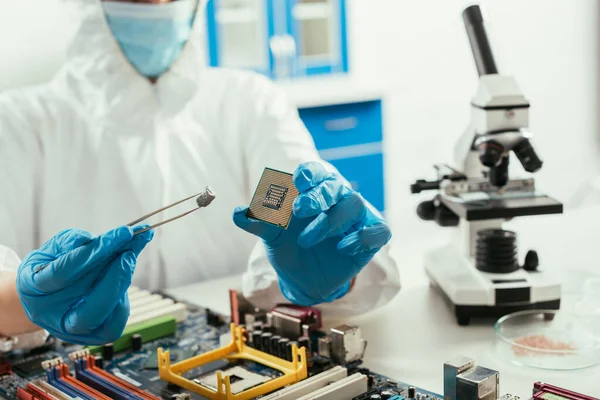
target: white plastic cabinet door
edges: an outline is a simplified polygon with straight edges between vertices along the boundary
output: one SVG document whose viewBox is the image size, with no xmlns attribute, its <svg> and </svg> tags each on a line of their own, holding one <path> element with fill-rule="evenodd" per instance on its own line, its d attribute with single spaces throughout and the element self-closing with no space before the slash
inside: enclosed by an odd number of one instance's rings
<svg viewBox="0 0 600 400">
<path fill-rule="evenodd" d="M 209 2 L 208 13 L 209 51 L 212 65 L 233 68 L 249 69 L 268 75 L 270 70 L 270 59 L 268 45 L 271 28 L 270 13 L 267 6 L 267 0 L 213 0 Z"/>
<path fill-rule="evenodd" d="M 289 24 L 292 35 L 295 39 L 297 48 L 297 71 L 299 75 L 311 75 L 347 72 L 345 0 L 287 0 L 289 4 Z"/>
</svg>

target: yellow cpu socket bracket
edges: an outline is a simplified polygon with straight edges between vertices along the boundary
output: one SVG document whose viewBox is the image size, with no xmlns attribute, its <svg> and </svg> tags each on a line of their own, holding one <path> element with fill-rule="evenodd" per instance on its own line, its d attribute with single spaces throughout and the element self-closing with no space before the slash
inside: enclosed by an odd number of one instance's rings
<svg viewBox="0 0 600 400">
<path fill-rule="evenodd" d="M 164 351 L 159 347 L 158 352 L 159 375 L 161 379 L 179 386 L 212 400 L 249 400 L 275 391 L 284 387 L 301 381 L 307 378 L 307 369 L 306 350 L 303 346 L 300 350 L 296 345 L 292 346 L 292 361 L 287 361 L 255 349 L 246 345 L 242 328 L 231 324 L 232 341 L 230 345 L 211 351 L 171 365 L 169 351 Z M 253 361 L 283 373 L 280 377 L 274 379 L 236 394 L 232 393 L 230 376 L 223 377 L 223 372 L 217 372 L 217 390 L 214 391 L 182 376 L 186 372 L 215 361 L 223 359 L 234 360 L 246 360 Z"/>
<path fill-rule="evenodd" d="M 255 192 L 246 215 L 247 217 L 259 220 L 287 229 L 289 225 L 293 211 L 293 204 L 299 193 L 293 182 L 293 175 L 291 174 L 269 168 L 265 168 Z"/>
</svg>

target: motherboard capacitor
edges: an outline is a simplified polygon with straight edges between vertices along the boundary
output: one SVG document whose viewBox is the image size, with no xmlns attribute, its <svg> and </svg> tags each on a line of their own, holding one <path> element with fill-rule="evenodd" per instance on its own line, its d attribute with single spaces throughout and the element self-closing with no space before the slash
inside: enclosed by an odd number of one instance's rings
<svg viewBox="0 0 600 400">
<path fill-rule="evenodd" d="M 290 341 L 288 338 L 281 338 L 278 343 L 278 357 L 279 357 L 286 360 L 291 361 L 291 352 L 288 348 L 288 345 Z"/>
<path fill-rule="evenodd" d="M 273 335 L 272 333 L 268 332 L 263 332 L 261 336 L 261 350 L 268 353 L 270 348 L 270 340 Z"/>
<path fill-rule="evenodd" d="M 113 359 L 114 355 L 114 347 L 113 343 L 108 343 L 103 346 L 103 356 L 106 361 L 110 361 Z"/>
<path fill-rule="evenodd" d="M 262 338 L 263 331 L 259 330 L 256 330 L 252 332 L 251 337 L 251 344 L 255 349 L 260 350 L 262 349 L 261 340 L 261 336 Z"/>
<path fill-rule="evenodd" d="M 415 399 L 416 397 L 416 389 L 413 387 L 409 387 L 408 390 L 408 398 L 411 399 Z"/>
<path fill-rule="evenodd" d="M 272 355 L 277 356 L 278 356 L 278 343 L 281 338 L 281 336 L 277 335 L 273 335 L 270 339 L 270 343 L 268 352 Z"/>
<path fill-rule="evenodd" d="M 143 341 L 143 339 L 141 335 L 139 334 L 134 334 L 131 339 L 132 341 L 132 350 L 134 351 L 138 351 L 142 349 Z"/>
</svg>

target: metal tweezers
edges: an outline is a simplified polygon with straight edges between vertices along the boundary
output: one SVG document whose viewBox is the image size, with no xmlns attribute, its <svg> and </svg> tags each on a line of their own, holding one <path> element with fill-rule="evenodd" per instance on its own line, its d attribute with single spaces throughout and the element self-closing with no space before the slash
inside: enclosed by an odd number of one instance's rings
<svg viewBox="0 0 600 400">
<path fill-rule="evenodd" d="M 128 224 L 128 226 L 134 226 L 155 215 L 192 199 L 196 198 L 197 207 L 189 211 L 169 219 L 143 229 L 135 232 L 134 236 L 156 228 L 182 218 L 198 210 L 198 209 L 208 207 L 216 197 L 213 190 L 209 187 L 206 187 L 205 191 L 194 195 L 176 202 L 172 204 L 159 209 L 136 220 Z"/>
</svg>

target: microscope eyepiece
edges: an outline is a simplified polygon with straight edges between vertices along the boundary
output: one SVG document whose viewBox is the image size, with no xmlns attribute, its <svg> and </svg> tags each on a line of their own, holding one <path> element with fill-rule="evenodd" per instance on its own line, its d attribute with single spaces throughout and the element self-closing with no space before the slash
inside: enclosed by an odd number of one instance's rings
<svg viewBox="0 0 600 400">
<path fill-rule="evenodd" d="M 533 147 L 531 143 L 528 139 L 524 139 L 513 148 L 515 154 L 521 163 L 523 167 L 527 172 L 534 173 L 538 171 L 542 168 L 543 162 L 539 157 Z"/>
<path fill-rule="evenodd" d="M 498 165 L 501 161 L 503 155 L 505 150 L 503 145 L 493 140 L 489 140 L 481 143 L 478 147 L 479 151 L 479 155 L 480 161 L 484 166 L 491 168 Z"/>
</svg>

